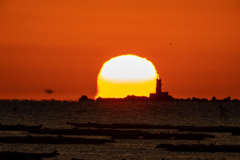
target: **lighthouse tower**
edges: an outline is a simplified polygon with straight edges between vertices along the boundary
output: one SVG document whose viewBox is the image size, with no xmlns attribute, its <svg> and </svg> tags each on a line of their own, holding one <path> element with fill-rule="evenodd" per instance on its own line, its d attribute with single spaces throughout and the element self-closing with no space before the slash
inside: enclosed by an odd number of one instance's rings
<svg viewBox="0 0 240 160">
<path fill-rule="evenodd" d="M 156 81 L 156 95 L 161 95 L 162 92 L 161 87 L 162 86 L 161 79 L 157 78 Z"/>
<path fill-rule="evenodd" d="M 165 101 L 169 101 L 173 100 L 172 96 L 169 95 L 168 92 L 162 92 L 162 88 L 161 90 L 162 84 L 161 79 L 158 77 L 156 80 L 156 93 L 150 93 L 150 97 L 149 95 L 150 100 Z"/>
</svg>

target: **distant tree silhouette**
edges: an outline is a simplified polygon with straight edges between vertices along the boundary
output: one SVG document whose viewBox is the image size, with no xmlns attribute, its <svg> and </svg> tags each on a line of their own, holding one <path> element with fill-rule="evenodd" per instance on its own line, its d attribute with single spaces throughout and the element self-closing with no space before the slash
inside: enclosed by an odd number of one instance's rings
<svg viewBox="0 0 240 160">
<path fill-rule="evenodd" d="M 82 95 L 80 99 L 79 97 L 79 101 L 84 100 L 88 100 L 88 97 L 86 95 Z"/>
<path fill-rule="evenodd" d="M 216 97 L 214 97 L 216 96 L 212 97 L 211 101 L 216 101 Z"/>
<path fill-rule="evenodd" d="M 231 101 L 231 97 L 226 97 L 228 98 L 224 98 L 223 101 Z"/>
</svg>

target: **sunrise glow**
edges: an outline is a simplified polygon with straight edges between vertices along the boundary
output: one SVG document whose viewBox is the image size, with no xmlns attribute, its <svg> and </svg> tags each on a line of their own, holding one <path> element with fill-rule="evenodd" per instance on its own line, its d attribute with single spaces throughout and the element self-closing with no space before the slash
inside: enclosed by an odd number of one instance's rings
<svg viewBox="0 0 240 160">
<path fill-rule="evenodd" d="M 149 94 L 155 92 L 155 86 L 156 82 L 157 74 L 156 70 L 154 66 L 149 60 L 133 55 L 123 55 L 121 56 L 115 57 L 104 63 L 99 73 L 97 82 L 98 88 L 98 92 L 95 98 L 99 97 L 106 98 L 122 98 L 128 95 L 143 96 L 149 96 Z"/>
</svg>

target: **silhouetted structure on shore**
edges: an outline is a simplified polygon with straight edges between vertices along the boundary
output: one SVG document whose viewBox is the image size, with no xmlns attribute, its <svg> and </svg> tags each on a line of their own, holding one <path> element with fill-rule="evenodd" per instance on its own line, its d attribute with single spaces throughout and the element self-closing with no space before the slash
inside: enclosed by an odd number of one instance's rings
<svg viewBox="0 0 240 160">
<path fill-rule="evenodd" d="M 170 96 L 168 92 L 162 92 L 161 85 L 162 87 L 162 84 L 161 79 L 157 78 L 156 81 L 156 93 L 150 93 L 149 99 L 151 100 L 166 101 L 170 101 L 175 99 L 171 96 Z"/>
</svg>

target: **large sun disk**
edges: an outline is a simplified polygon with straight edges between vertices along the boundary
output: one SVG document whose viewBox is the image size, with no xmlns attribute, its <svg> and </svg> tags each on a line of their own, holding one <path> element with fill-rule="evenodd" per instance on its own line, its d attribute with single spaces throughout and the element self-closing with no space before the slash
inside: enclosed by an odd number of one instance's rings
<svg viewBox="0 0 240 160">
<path fill-rule="evenodd" d="M 139 57 L 134 55 L 123 55 L 110 59 L 109 61 L 105 62 L 98 76 L 98 92 L 96 97 L 110 98 L 120 98 L 125 97 L 128 95 L 145 96 L 149 96 L 149 93 L 154 92 L 155 88 L 155 80 L 157 76 L 156 70 L 154 66 L 151 62 L 144 58 Z"/>
</svg>

